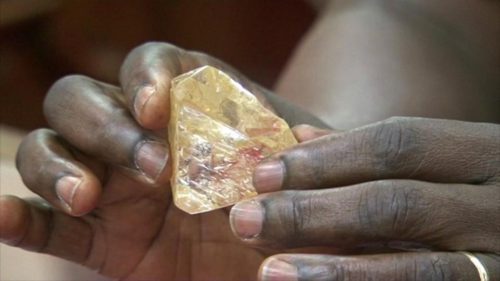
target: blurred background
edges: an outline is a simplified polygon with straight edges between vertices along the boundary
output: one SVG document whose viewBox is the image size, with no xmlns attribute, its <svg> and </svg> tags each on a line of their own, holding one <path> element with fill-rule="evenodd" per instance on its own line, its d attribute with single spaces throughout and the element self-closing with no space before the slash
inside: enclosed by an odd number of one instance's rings
<svg viewBox="0 0 500 281">
<path fill-rule="evenodd" d="M 296 0 L 192 0 L 188 1 L 120 0 L 78 0 L 68 1 L 46 0 L 0 0 L 0 154 L 1 158 L 0 175 L 0 194 L 32 195 L 22 184 L 15 169 L 14 160 L 16 148 L 26 131 L 46 126 L 42 112 L 42 104 L 45 94 L 52 83 L 64 75 L 78 73 L 116 84 L 121 63 L 128 52 L 134 47 L 148 41 L 167 41 L 185 48 L 206 52 L 231 64 L 256 81 L 268 87 L 272 86 L 298 41 L 315 19 L 315 10 L 304 1 Z M 60 260 L 0 245 L 0 280 L 104 280 L 92 272 Z"/>
<path fill-rule="evenodd" d="M 171 1 L 135 0 L 128 1 L 112 0 L 103 1 L 93 0 L 59 1 L 50 0 L 0 0 L 1 6 L 0 68 L 1 114 L 2 123 L 26 129 L 33 129 L 44 125 L 41 108 L 41 103 L 48 88 L 55 80 L 66 74 L 79 73 L 116 84 L 120 65 L 125 56 L 133 47 L 148 41 L 167 41 L 185 48 L 206 52 L 231 64 L 255 80 L 267 86 L 271 86 L 300 37 L 308 28 L 314 18 L 314 10 L 302 0 L 259 0 L 219 0 Z"/>
</svg>

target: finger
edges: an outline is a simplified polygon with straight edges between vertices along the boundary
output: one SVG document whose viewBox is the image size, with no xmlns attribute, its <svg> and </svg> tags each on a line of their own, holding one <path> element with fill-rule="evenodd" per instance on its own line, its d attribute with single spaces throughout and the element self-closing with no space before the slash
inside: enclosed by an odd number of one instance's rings
<svg viewBox="0 0 500 281">
<path fill-rule="evenodd" d="M 292 131 L 295 137 L 300 143 L 308 141 L 322 137 L 339 131 L 328 129 L 324 129 L 318 128 L 310 125 L 304 124 L 303 124 L 292 127 Z"/>
<path fill-rule="evenodd" d="M 127 169 L 128 173 L 146 181 L 150 183 L 164 183 L 169 180 L 169 173 L 167 164 L 168 150 L 165 140 L 141 128 L 135 121 L 129 113 L 120 97 L 122 97 L 119 89 L 113 86 L 99 82 L 83 76 L 68 76 L 55 83 L 50 90 L 44 104 L 44 111 L 49 123 L 64 139 L 87 155 L 91 155 L 108 163 L 118 165 Z"/>
<path fill-rule="evenodd" d="M 420 281 L 424 280 L 445 281 L 481 281 L 478 270 L 475 266 L 464 254 L 458 253 L 434 252 L 424 253 L 406 253 L 360 256 L 297 255 L 287 254 L 277 255 L 269 258 L 264 261 L 259 271 L 259 280 L 264 281 L 280 280 L 285 281 L 305 281 L 309 280 L 320 281 L 324 280 L 335 281 L 371 280 L 376 281 Z M 499 270 L 500 266 L 500 258 L 496 256 L 479 254 L 477 256 L 488 271 L 490 280 L 498 280 L 500 276 Z"/>
<path fill-rule="evenodd" d="M 94 209 L 98 202 L 102 191 L 101 183 L 91 170 L 74 158 L 67 144 L 53 131 L 46 129 L 39 129 L 29 134 L 19 146 L 16 162 L 17 167 L 24 182 L 27 187 L 55 206 L 67 213 L 76 216 L 80 216 L 85 214 Z M 96 174 L 105 174 L 100 166 L 101 170 L 96 170 Z"/>
<path fill-rule="evenodd" d="M 283 189 L 302 189 L 341 186 L 374 180 L 391 178 L 414 179 L 434 182 L 482 184 L 500 180 L 500 125 L 417 118 L 396 118 L 347 132 L 335 134 L 302 144 L 278 154 L 257 167 L 254 174 L 254 185 L 258 192 L 268 192 Z"/>
<path fill-rule="evenodd" d="M 233 232 L 245 242 L 251 245 L 282 248 L 294 248 L 308 246 L 330 246 L 347 249 L 365 246 L 371 243 L 390 243 L 394 241 L 405 241 L 414 243 L 417 247 L 453 250 L 490 251 L 500 251 L 500 238 L 498 234 L 500 227 L 500 214 L 499 210 L 500 194 L 496 186 L 487 186 L 477 187 L 469 185 L 446 185 L 404 180 L 370 182 L 341 188 L 309 191 L 288 191 L 265 194 L 256 197 L 252 200 L 238 203 L 231 210 L 230 219 Z"/>
<path fill-rule="evenodd" d="M 169 98 L 170 84 L 172 79 L 179 75 L 199 67 L 206 65 L 211 65 L 226 72 L 232 76 L 232 78 L 243 84 L 249 90 L 258 96 L 261 91 L 257 86 L 250 82 L 231 67 L 221 61 L 204 54 L 198 52 L 188 51 L 166 43 L 159 43 L 155 42 L 144 44 L 134 49 L 127 57 L 121 69 L 120 76 L 121 85 L 125 95 L 127 102 L 129 108 L 138 122 L 144 127 L 150 129 L 161 129 L 167 126 L 169 118 Z"/>
<path fill-rule="evenodd" d="M 80 218 L 71 217 L 52 209 L 48 205 L 38 202 L 29 202 L 13 196 L 0 196 L 0 238 L 1 242 L 28 250 L 38 252 L 45 253 L 83 264 L 86 260 L 92 243 L 93 232 L 90 225 Z"/>
</svg>

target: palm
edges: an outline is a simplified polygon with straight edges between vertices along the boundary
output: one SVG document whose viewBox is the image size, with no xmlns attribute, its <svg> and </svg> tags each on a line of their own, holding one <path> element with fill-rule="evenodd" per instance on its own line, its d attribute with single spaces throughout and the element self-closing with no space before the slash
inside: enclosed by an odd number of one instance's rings
<svg viewBox="0 0 500 281">
<path fill-rule="evenodd" d="M 194 280 L 219 278 L 217 279 L 253 278 L 263 256 L 255 250 L 242 246 L 231 233 L 226 212 L 222 210 L 200 215 L 188 215 L 175 207 L 171 199 L 170 187 L 150 187 L 123 176 L 118 172 L 113 172 L 107 184 L 101 201 L 93 213 L 83 218 L 91 224 L 94 234 L 86 265 L 92 267 L 97 267 L 103 275 L 128 279 L 187 279 Z"/>
</svg>

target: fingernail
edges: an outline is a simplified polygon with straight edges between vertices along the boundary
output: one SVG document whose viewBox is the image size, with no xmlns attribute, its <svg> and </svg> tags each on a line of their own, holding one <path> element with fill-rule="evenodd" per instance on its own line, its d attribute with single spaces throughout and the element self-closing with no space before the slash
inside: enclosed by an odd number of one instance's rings
<svg viewBox="0 0 500 281">
<path fill-rule="evenodd" d="M 299 142 L 303 142 L 318 138 L 327 135 L 337 132 L 335 130 L 329 129 L 323 129 L 315 127 L 306 124 L 302 124 L 296 126 L 292 128 L 292 131 Z"/>
<path fill-rule="evenodd" d="M 156 92 L 156 88 L 152 86 L 144 86 L 140 88 L 139 88 L 134 99 L 134 111 L 137 117 L 140 115 L 143 109 L 151 98 Z"/>
<path fill-rule="evenodd" d="M 62 204 L 68 211 L 72 211 L 72 206 L 75 195 L 82 181 L 81 179 L 76 177 L 70 176 L 64 176 L 56 182 L 56 186 L 55 187 L 57 195 Z"/>
<path fill-rule="evenodd" d="M 284 168 L 282 162 L 278 160 L 274 160 L 270 161 L 266 161 L 258 165 L 254 172 L 253 184 L 258 193 L 263 193 L 275 191 L 281 189 L 283 182 L 284 172 Z"/>
<path fill-rule="evenodd" d="M 262 269 L 261 274 L 261 280 L 266 281 L 298 281 L 298 272 L 296 267 L 290 264 L 280 260 L 273 258 L 266 262 Z"/>
<path fill-rule="evenodd" d="M 257 236 L 261 233 L 264 217 L 264 210 L 260 204 L 254 200 L 251 200 L 238 203 L 231 209 L 230 216 L 231 227 L 234 233 L 238 236 L 242 238 L 253 238 Z"/>
<path fill-rule="evenodd" d="M 137 168 L 147 177 L 152 181 L 156 181 L 158 177 L 164 169 L 166 165 L 168 158 L 168 149 L 166 145 L 156 141 L 144 141 L 138 145 L 135 157 L 135 163 Z"/>
</svg>

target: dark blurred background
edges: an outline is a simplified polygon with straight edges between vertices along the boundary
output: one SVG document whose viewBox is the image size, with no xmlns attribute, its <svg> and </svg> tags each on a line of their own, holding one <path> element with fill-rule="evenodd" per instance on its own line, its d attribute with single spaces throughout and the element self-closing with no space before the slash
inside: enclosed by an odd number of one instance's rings
<svg viewBox="0 0 500 281">
<path fill-rule="evenodd" d="M 187 1 L 131 0 L 75 0 L 71 1 L 43 0 L 0 0 L 0 115 L 1 123 L 28 130 L 46 126 L 42 112 L 42 104 L 45 93 L 54 81 L 67 74 L 79 73 L 111 83 L 117 83 L 118 72 L 122 61 L 128 52 L 134 47 L 148 41 L 166 41 L 185 48 L 206 52 L 231 64 L 256 81 L 268 87 L 272 86 L 298 41 L 312 23 L 316 13 L 306 2 L 298 0 L 191 0 Z"/>
</svg>

